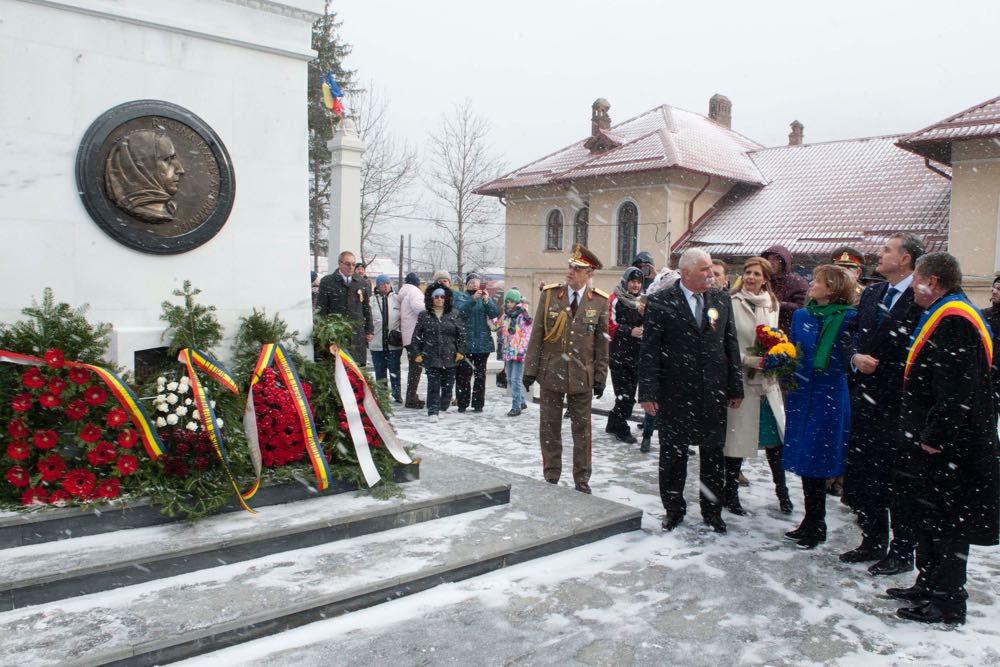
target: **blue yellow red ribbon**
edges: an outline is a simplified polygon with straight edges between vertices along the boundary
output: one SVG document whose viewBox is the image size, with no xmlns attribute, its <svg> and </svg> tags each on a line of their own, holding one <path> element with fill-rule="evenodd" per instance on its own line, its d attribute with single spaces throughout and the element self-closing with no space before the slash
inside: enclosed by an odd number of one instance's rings
<svg viewBox="0 0 1000 667">
<path fill-rule="evenodd" d="M 239 393 L 236 383 L 222 364 L 194 348 L 185 348 L 179 351 L 178 361 L 186 365 L 193 398 L 201 416 L 201 421 L 233 487 L 240 505 L 249 513 L 257 513 L 245 503 L 245 499 L 253 495 L 259 485 L 259 478 L 250 490 L 244 493 L 239 490 L 239 486 L 230 468 L 218 422 L 213 408 L 199 381 L 195 368 L 200 368 L 212 378 L 234 393 Z"/>
<path fill-rule="evenodd" d="M 993 351 L 992 334 L 978 309 L 973 306 L 962 294 L 955 294 L 943 298 L 922 315 L 916 326 L 911 342 L 904 369 L 904 382 L 908 376 L 912 367 L 921 351 L 941 321 L 947 317 L 960 317 L 970 322 L 975 328 L 986 351 L 987 365 L 992 366 Z"/>
<path fill-rule="evenodd" d="M 149 417 L 140 404 L 137 396 L 116 374 L 104 368 L 95 365 L 72 361 L 65 361 L 63 365 L 70 368 L 84 368 L 96 374 L 104 383 L 129 415 L 131 421 L 138 431 L 150 460 L 155 460 L 166 451 Z M 43 358 L 0 350 L 0 361 L 21 365 L 40 366 L 48 365 Z"/>
</svg>

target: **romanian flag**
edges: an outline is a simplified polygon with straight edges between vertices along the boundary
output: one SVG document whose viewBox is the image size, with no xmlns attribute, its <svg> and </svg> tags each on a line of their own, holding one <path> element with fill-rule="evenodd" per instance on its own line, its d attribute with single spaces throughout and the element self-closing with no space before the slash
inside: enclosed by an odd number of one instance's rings
<svg viewBox="0 0 1000 667">
<path fill-rule="evenodd" d="M 993 348 L 991 330 L 984 320 L 979 310 L 969 302 L 963 294 L 954 294 L 943 298 L 931 308 L 923 314 L 917 324 L 915 332 L 912 338 L 904 369 L 904 383 L 921 351 L 943 319 L 947 317 L 960 317 L 970 322 L 976 329 L 986 351 L 987 364 L 992 366 Z"/>
<path fill-rule="evenodd" d="M 343 97 L 343 92 L 339 86 L 333 78 L 332 72 L 328 71 L 323 75 L 322 82 L 322 92 L 324 103 L 327 109 L 332 111 L 336 116 L 343 116 L 344 112 L 344 108 L 339 98 Z"/>
</svg>

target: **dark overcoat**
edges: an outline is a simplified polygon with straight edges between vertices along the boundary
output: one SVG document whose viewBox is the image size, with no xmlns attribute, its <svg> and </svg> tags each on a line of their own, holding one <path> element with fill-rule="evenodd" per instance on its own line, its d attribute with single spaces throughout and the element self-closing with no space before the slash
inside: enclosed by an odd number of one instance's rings
<svg viewBox="0 0 1000 667">
<path fill-rule="evenodd" d="M 670 288 L 658 292 L 648 298 L 639 361 L 639 402 L 655 401 L 659 402 L 660 428 L 665 429 L 662 436 L 667 442 L 695 446 L 715 446 L 722 448 L 725 440 L 728 399 L 743 398 L 741 359 L 729 295 L 721 290 L 709 290 L 705 295 L 703 323 L 696 323 L 679 281 Z M 714 323 L 710 316 L 714 308 Z"/>
<path fill-rule="evenodd" d="M 414 357 L 423 356 L 422 365 L 427 368 L 451 368 L 457 365 L 455 358 L 456 353 L 466 354 L 465 330 L 463 321 L 458 312 L 453 309 L 453 292 L 441 283 L 434 283 L 425 290 L 425 310 L 419 314 L 411 343 Z M 443 312 L 440 318 L 433 312 L 433 300 L 432 293 L 437 289 L 445 289 L 445 299 Z"/>
<path fill-rule="evenodd" d="M 335 272 L 321 278 L 317 299 L 317 308 L 320 315 L 340 314 L 351 318 L 356 324 L 349 351 L 352 357 L 360 364 L 365 364 L 367 345 L 367 335 L 374 333 L 370 299 L 370 285 L 352 276 L 347 284 L 339 272 Z"/>
<path fill-rule="evenodd" d="M 880 361 L 875 372 L 869 375 L 854 371 L 851 376 L 851 432 L 848 443 L 844 488 L 844 501 L 853 508 L 873 504 L 884 505 L 888 502 L 894 471 L 906 468 L 906 461 L 900 459 L 898 422 L 890 416 L 899 414 L 902 398 L 903 371 L 911 334 L 924 309 L 914 304 L 912 287 L 904 290 L 880 324 L 881 303 L 889 287 L 887 281 L 867 287 L 862 294 L 857 315 L 852 322 L 852 340 L 848 356 L 849 360 L 855 354 L 871 355 Z"/>
<path fill-rule="evenodd" d="M 986 352 L 973 325 L 960 317 L 944 317 L 916 358 L 904 384 L 901 416 L 902 442 L 912 453 L 917 481 L 914 516 L 924 529 L 944 539 L 982 545 L 998 544 L 999 487 L 997 424 Z M 940 450 L 940 454 L 928 454 L 921 447 L 921 443 Z"/>
</svg>

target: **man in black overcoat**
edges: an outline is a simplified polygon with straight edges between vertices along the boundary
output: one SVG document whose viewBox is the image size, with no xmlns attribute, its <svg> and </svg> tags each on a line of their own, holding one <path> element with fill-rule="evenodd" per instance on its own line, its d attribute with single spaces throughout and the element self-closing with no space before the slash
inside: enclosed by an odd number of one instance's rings
<svg viewBox="0 0 1000 667">
<path fill-rule="evenodd" d="M 367 344 L 375 336 L 370 301 L 370 286 L 365 278 L 360 280 L 354 276 L 355 256 L 349 250 L 339 253 L 337 270 L 321 279 L 317 299 L 317 308 L 320 315 L 340 314 L 351 318 L 355 323 L 354 335 L 348 351 L 356 363 L 360 366 L 366 365 Z"/>
<path fill-rule="evenodd" d="M 919 574 L 913 587 L 887 589 L 888 596 L 910 602 L 915 606 L 900 608 L 896 614 L 905 619 L 931 623 L 964 623 L 966 614 L 966 572 L 970 544 L 997 545 L 1000 534 L 1000 470 L 998 466 L 997 418 L 992 395 L 990 339 L 982 319 L 961 292 L 961 272 L 957 260 L 947 253 L 937 252 L 922 256 L 916 263 L 913 284 L 916 304 L 942 314 L 967 307 L 966 316 L 955 314 L 940 317 L 922 346 L 920 321 L 905 376 L 901 414 L 902 444 L 912 452 L 919 483 L 914 506 L 917 540 L 916 561 Z"/>
<path fill-rule="evenodd" d="M 914 304 L 911 284 L 914 263 L 924 252 L 919 239 L 907 232 L 889 236 L 879 254 L 878 271 L 887 281 L 869 286 L 862 294 L 857 316 L 853 321 L 851 433 L 849 439 L 844 485 L 844 501 L 858 513 L 862 537 L 860 546 L 839 556 L 842 562 L 878 561 L 868 569 L 875 576 L 912 571 L 915 537 L 907 511 L 912 501 L 907 492 L 910 477 L 906 464 L 908 457 L 900 457 L 898 420 L 889 416 L 898 415 L 902 398 L 903 368 L 913 329 L 924 309 Z M 889 546 L 890 508 L 893 541 Z"/>
<path fill-rule="evenodd" d="M 741 362 L 730 298 L 724 291 L 713 289 L 712 257 L 700 249 L 690 249 L 683 254 L 679 263 L 681 278 L 674 286 L 656 293 L 648 299 L 639 364 L 639 400 L 646 412 L 657 415 L 660 444 L 659 469 L 659 489 L 666 513 L 663 523 L 664 530 L 673 530 L 683 519 L 687 509 L 683 494 L 687 469 L 688 447 L 699 447 L 701 489 L 700 498 L 702 517 L 716 532 L 726 533 L 726 526 L 720 515 L 724 478 L 724 447 L 728 407 L 738 408 L 743 398 Z"/>
</svg>

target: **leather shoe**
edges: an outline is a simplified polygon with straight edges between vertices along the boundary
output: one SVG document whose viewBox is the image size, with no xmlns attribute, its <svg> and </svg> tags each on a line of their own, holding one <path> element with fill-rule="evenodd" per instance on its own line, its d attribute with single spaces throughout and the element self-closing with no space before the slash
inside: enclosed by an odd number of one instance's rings
<svg viewBox="0 0 1000 667">
<path fill-rule="evenodd" d="M 721 534 L 727 534 L 727 526 L 721 516 L 709 518 L 703 521 L 712 528 L 714 532 Z"/>
<path fill-rule="evenodd" d="M 620 441 L 629 444 L 635 444 L 637 441 L 635 437 L 627 430 L 624 430 L 619 432 L 614 433 L 615 437 Z"/>
<path fill-rule="evenodd" d="M 929 597 L 929 593 L 926 589 L 916 586 L 912 586 L 905 588 L 890 588 L 885 591 L 886 595 L 897 600 L 910 601 L 926 601 Z"/>
<path fill-rule="evenodd" d="M 939 623 L 964 624 L 966 620 L 966 614 L 964 610 L 947 611 L 943 610 L 931 602 L 925 602 L 924 604 L 913 607 L 904 607 L 897 610 L 897 615 L 903 619 L 926 623 Z"/>
<path fill-rule="evenodd" d="M 649 453 L 651 448 L 651 436 L 644 436 L 640 444 L 640 453 Z"/>
<path fill-rule="evenodd" d="M 839 555 L 839 561 L 846 563 L 858 563 L 870 561 L 880 561 L 886 557 L 886 548 L 871 548 L 863 544 L 852 550 Z"/>
<path fill-rule="evenodd" d="M 888 575 L 894 575 L 913 571 L 914 563 L 913 558 L 901 558 L 891 555 L 889 555 L 868 568 L 868 572 L 873 576 Z"/>
<path fill-rule="evenodd" d="M 798 541 L 802 539 L 806 534 L 808 530 L 807 526 L 801 525 L 799 527 L 791 531 L 789 531 L 784 534 L 784 538 L 794 541 Z"/>
<path fill-rule="evenodd" d="M 668 511 L 662 521 L 661 527 L 666 531 L 672 531 L 683 521 L 684 513 L 677 511 Z"/>
<path fill-rule="evenodd" d="M 580 492 L 589 495 L 593 493 L 588 483 L 584 482 L 585 483 L 579 483 L 575 484 L 575 489 Z"/>
</svg>

